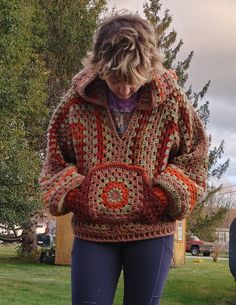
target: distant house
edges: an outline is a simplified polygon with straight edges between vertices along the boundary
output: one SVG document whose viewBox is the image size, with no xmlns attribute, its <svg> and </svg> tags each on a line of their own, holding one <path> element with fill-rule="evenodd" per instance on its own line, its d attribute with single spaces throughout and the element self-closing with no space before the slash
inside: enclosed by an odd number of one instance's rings
<svg viewBox="0 0 236 305">
<path fill-rule="evenodd" d="M 221 227 L 216 229 L 217 240 L 220 245 L 225 249 L 227 249 L 229 245 L 229 228 Z"/>
<path fill-rule="evenodd" d="M 233 208 L 229 209 L 225 217 L 220 226 L 216 230 L 216 236 L 217 234 L 219 244 L 222 245 L 223 248 L 228 248 L 229 242 L 229 232 L 231 224 L 236 217 L 236 208 Z"/>
<path fill-rule="evenodd" d="M 227 250 L 229 245 L 229 233 L 231 224 L 236 217 L 236 208 L 229 208 L 227 212 L 219 227 L 217 227 L 215 232 L 216 234 L 216 241 L 221 247 L 223 249 Z M 205 214 L 210 214 L 214 212 L 214 209 L 211 209 L 205 208 L 204 211 Z"/>
</svg>

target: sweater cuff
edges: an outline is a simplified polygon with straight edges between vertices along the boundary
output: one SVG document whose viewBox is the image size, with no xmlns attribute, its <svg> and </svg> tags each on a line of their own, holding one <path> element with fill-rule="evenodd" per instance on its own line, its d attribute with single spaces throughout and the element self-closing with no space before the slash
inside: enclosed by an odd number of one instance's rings
<svg viewBox="0 0 236 305">
<path fill-rule="evenodd" d="M 72 165 L 67 167 L 53 176 L 49 179 L 43 178 L 41 179 L 41 183 L 43 191 L 43 196 L 44 200 L 52 215 L 57 216 L 63 215 L 69 212 L 69 207 L 66 206 L 65 202 L 65 198 L 68 193 L 72 190 L 76 189 L 81 184 L 85 177 L 77 172 L 77 167 Z"/>
<path fill-rule="evenodd" d="M 192 180 L 180 169 L 173 165 L 169 165 L 164 172 L 161 173 L 156 184 L 163 190 L 169 199 L 168 214 L 175 219 L 180 220 L 186 217 L 190 214 L 196 203 L 201 198 L 204 193 L 203 188 L 199 186 Z"/>
</svg>

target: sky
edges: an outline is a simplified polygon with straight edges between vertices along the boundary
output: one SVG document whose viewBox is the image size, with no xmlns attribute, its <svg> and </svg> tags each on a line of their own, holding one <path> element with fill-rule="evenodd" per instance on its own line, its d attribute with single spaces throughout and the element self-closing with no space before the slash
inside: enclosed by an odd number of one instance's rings
<svg viewBox="0 0 236 305">
<path fill-rule="evenodd" d="M 190 84 L 197 93 L 211 79 L 211 84 L 204 101 L 208 100 L 210 104 L 210 121 L 207 128 L 208 133 L 212 135 L 212 145 L 218 146 L 221 141 L 225 140 L 225 149 L 222 161 L 230 158 L 230 166 L 221 181 L 224 185 L 228 185 L 235 186 L 236 192 L 236 0 L 162 0 L 162 12 L 169 8 L 169 12 L 173 19 L 170 29 L 175 29 L 178 35 L 176 39 L 182 39 L 184 44 L 176 61 L 184 59 L 193 49 L 194 55 L 189 71 L 189 81 L 186 85 Z M 109 0 L 109 8 L 116 6 L 117 9 L 127 9 L 134 12 L 138 11 L 142 15 L 144 0 Z"/>
</svg>

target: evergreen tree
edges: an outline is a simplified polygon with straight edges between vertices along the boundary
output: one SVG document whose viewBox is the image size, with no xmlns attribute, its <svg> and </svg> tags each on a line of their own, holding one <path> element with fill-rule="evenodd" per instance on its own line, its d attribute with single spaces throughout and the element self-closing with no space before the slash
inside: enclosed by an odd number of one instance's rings
<svg viewBox="0 0 236 305">
<path fill-rule="evenodd" d="M 43 1 L 25 0 L 27 1 L 14 0 L 10 1 L 2 0 L 0 4 L 0 47 L 1 51 L 0 58 L 0 145 L 0 223 L 3 228 L 15 230 L 16 225 L 23 229 L 22 240 L 23 240 L 22 253 L 34 251 L 36 247 L 35 228 L 36 221 L 35 216 L 42 208 L 42 201 L 38 184 L 38 178 L 41 168 L 41 162 L 44 155 L 46 140 L 46 132 L 51 112 L 70 83 L 72 75 L 81 68 L 81 59 L 86 53 L 92 40 L 92 36 L 100 14 L 105 8 L 105 0 L 61 1 L 62 0 Z M 6 240 L 4 236 L 0 236 L 1 240 Z M 11 238 L 12 242 L 20 238 Z"/>
<path fill-rule="evenodd" d="M 0 157 L 0 222 L 3 227 L 7 229 L 13 229 L 17 226 L 25 230 L 31 225 L 32 216 L 40 209 L 42 204 L 38 187 L 38 177 L 41 165 L 41 157 L 38 149 L 39 141 L 45 129 L 44 126 L 47 120 L 48 114 L 47 107 L 43 105 L 46 98 L 46 70 L 42 58 L 38 55 L 37 50 L 41 45 L 42 42 L 35 30 L 41 27 L 39 20 L 36 20 L 37 11 L 37 7 L 32 4 L 30 0 L 24 2 L 15 0 L 10 1 L 2 0 L 0 3 L 0 72 Z M 37 247 L 33 241 L 30 246 L 31 249 Z M 25 251 L 27 251 L 27 245 L 25 245 Z M 2 235 L 0 238 L 5 239 Z"/>
<path fill-rule="evenodd" d="M 206 94 L 210 85 L 210 80 L 205 84 L 200 92 L 194 92 L 191 86 L 186 89 L 186 83 L 189 77 L 188 73 L 188 69 L 191 63 L 194 53 L 192 50 L 184 61 L 176 61 L 177 56 L 180 51 L 183 44 L 182 40 L 177 41 L 177 32 L 173 29 L 169 31 L 170 26 L 172 22 L 172 16 L 167 8 L 163 13 L 163 17 L 160 18 L 162 5 L 160 0 L 150 0 L 144 4 L 144 12 L 147 19 L 153 24 L 158 40 L 158 47 L 164 52 L 165 56 L 164 66 L 169 69 L 174 69 L 178 77 L 178 84 L 183 87 L 187 96 L 194 106 L 203 122 L 204 126 L 206 127 L 209 120 L 210 111 L 209 110 L 209 101 L 202 102 L 202 101 Z M 215 238 L 214 235 L 215 228 L 220 224 L 226 213 L 227 209 L 226 207 L 220 207 L 209 215 L 208 213 L 204 212 L 204 208 L 210 205 L 212 201 L 212 197 L 219 191 L 220 187 L 210 186 L 209 182 L 205 199 L 197 205 L 188 219 L 187 226 L 187 230 L 192 233 L 197 235 L 201 238 L 212 240 Z M 215 147 L 209 152 L 208 179 L 213 178 L 220 179 L 227 169 L 229 165 L 229 160 L 218 165 L 218 163 L 224 152 L 224 141 L 222 141 L 219 147 Z"/>
<path fill-rule="evenodd" d="M 39 2 L 41 6 L 43 17 L 47 26 L 44 34 L 46 43 L 45 48 L 43 51 L 44 59 L 49 72 L 48 81 L 48 93 L 47 104 L 52 111 L 57 104 L 62 94 L 67 90 L 70 85 L 73 74 L 74 75 L 82 68 L 81 61 L 90 47 L 92 40 L 92 36 L 96 28 L 100 16 L 105 10 L 106 0 L 83 0 L 78 1 L 72 0 L 56 0 L 48 1 L 40 0 Z"/>
</svg>

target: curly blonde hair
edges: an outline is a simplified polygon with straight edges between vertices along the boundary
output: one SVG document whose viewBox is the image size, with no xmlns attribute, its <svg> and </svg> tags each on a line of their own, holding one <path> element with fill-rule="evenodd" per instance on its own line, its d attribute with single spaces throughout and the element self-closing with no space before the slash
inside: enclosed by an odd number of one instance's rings
<svg viewBox="0 0 236 305">
<path fill-rule="evenodd" d="M 102 22 L 94 37 L 94 41 L 92 50 L 82 62 L 84 66 L 90 65 L 93 70 L 97 72 L 101 79 L 111 79 L 116 82 L 133 83 L 135 84 L 147 82 L 151 80 L 156 72 L 162 67 L 162 62 L 164 58 L 161 52 L 158 50 L 156 36 L 153 27 L 145 20 L 138 15 L 129 13 L 118 15 L 114 15 L 107 18 Z"/>
</svg>

